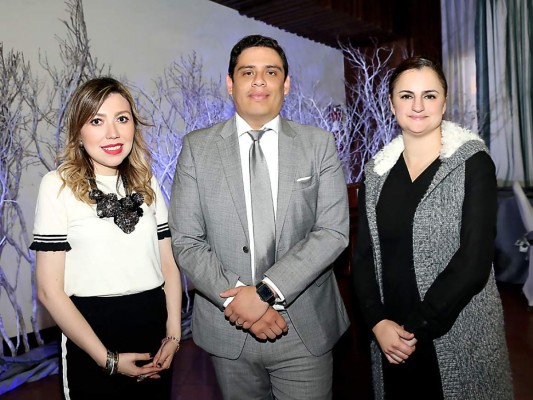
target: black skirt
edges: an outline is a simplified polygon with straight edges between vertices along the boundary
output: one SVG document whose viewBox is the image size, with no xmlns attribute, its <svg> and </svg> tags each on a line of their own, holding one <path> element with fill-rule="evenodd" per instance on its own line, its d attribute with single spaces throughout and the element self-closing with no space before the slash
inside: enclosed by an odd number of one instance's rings
<svg viewBox="0 0 533 400">
<path fill-rule="evenodd" d="M 153 356 L 157 353 L 162 340 L 166 335 L 166 324 L 167 316 L 165 296 L 163 289 L 159 287 L 154 289 L 132 295 L 113 297 L 80 297 L 72 296 L 71 299 L 107 349 L 121 353 L 133 352 L 138 353 L 149 353 Z M 170 371 L 164 371 L 161 375 L 163 379 L 146 379 L 138 383 L 136 378 L 118 374 L 111 376 L 107 375 L 86 352 L 81 349 L 70 340 L 65 338 L 62 348 L 63 358 L 63 384 L 66 398 L 74 400 L 87 399 L 164 399 L 170 399 Z"/>
</svg>

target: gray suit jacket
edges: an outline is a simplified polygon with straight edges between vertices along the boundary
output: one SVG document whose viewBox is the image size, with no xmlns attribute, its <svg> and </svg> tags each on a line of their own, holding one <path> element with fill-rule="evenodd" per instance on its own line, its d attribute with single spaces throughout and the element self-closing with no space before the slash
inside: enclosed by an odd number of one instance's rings
<svg viewBox="0 0 533 400">
<path fill-rule="evenodd" d="M 349 225 L 346 184 L 335 146 L 334 137 L 328 132 L 282 119 L 279 135 L 279 182 L 276 225 L 276 263 L 265 273 L 285 295 L 287 314 L 310 353 L 320 355 L 330 350 L 350 324 L 330 265 L 348 244 Z M 218 293 L 235 286 L 238 280 L 248 285 L 252 284 L 247 221 L 238 140 L 234 118 L 210 127 L 185 135 L 174 180 L 169 210 L 174 254 L 179 265 L 196 288 L 192 327 L 195 342 L 211 354 L 235 360 L 241 353 L 247 334 L 231 325 L 223 314 L 223 300 Z M 296 179 L 311 176 L 302 182 Z"/>
</svg>

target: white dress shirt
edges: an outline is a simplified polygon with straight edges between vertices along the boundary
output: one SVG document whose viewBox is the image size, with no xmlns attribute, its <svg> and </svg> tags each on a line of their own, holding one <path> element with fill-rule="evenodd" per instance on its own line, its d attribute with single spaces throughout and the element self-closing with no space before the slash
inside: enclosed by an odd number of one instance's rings
<svg viewBox="0 0 533 400">
<path fill-rule="evenodd" d="M 256 281 L 255 272 L 255 251 L 253 229 L 253 221 L 251 199 L 250 181 L 249 160 L 249 151 L 253 141 L 247 132 L 253 130 L 247 122 L 237 114 L 235 114 L 237 131 L 239 142 L 241 165 L 248 225 L 249 239 L 249 245 L 251 260 L 252 277 L 254 282 Z M 270 179 L 274 212 L 276 218 L 277 204 L 278 182 L 278 141 L 280 125 L 280 119 L 279 115 L 272 120 L 265 124 L 261 129 L 267 130 L 261 138 L 260 144 L 267 163 Z M 268 277 L 263 277 L 262 281 L 267 284 L 276 292 L 277 296 L 276 302 L 280 303 L 284 301 L 284 297 L 275 284 Z M 277 304 L 273 307 L 277 309 L 284 309 L 281 305 Z M 227 306 L 233 298 L 228 298 L 224 305 Z M 244 284 L 239 281 L 236 286 L 243 286 Z"/>
</svg>

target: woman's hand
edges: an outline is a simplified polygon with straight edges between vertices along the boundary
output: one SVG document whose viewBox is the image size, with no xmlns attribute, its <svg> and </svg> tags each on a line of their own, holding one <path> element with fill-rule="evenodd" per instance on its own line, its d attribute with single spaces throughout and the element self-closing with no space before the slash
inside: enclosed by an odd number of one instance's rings
<svg viewBox="0 0 533 400">
<path fill-rule="evenodd" d="M 375 325 L 372 330 L 382 351 L 385 355 L 388 361 L 393 364 L 399 364 L 405 361 L 415 350 L 416 340 L 413 333 L 408 332 L 399 325 L 393 321 L 384 319 Z"/>
<path fill-rule="evenodd" d="M 162 370 L 169 369 L 173 360 L 175 354 L 179 349 L 179 340 L 174 337 L 166 337 L 162 342 L 160 347 L 153 360 L 154 365 Z"/>
<path fill-rule="evenodd" d="M 118 363 L 118 373 L 132 377 L 137 377 L 138 382 L 148 377 L 153 378 L 160 378 L 158 373 L 163 369 L 156 366 L 150 354 L 148 353 L 120 353 Z"/>
</svg>

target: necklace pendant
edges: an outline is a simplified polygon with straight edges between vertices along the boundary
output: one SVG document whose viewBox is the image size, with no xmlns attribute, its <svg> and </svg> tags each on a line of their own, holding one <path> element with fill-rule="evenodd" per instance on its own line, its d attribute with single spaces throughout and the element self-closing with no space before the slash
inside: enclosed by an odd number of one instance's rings
<svg viewBox="0 0 533 400">
<path fill-rule="evenodd" d="M 139 209 L 141 211 L 141 215 L 136 211 L 127 210 L 121 213 L 117 214 L 114 218 L 114 223 L 119 227 L 126 233 L 128 234 L 134 231 L 136 225 L 139 221 L 143 210 Z"/>
<path fill-rule="evenodd" d="M 115 193 L 105 194 L 96 187 L 96 182 L 89 192 L 89 198 L 96 202 L 96 213 L 99 218 L 113 218 L 114 223 L 124 232 L 128 234 L 134 231 L 136 225 L 143 215 L 143 211 L 141 207 L 144 201 L 142 194 L 136 193 L 129 194 L 119 200 Z M 124 179 L 124 188 L 128 187 Z"/>
</svg>

